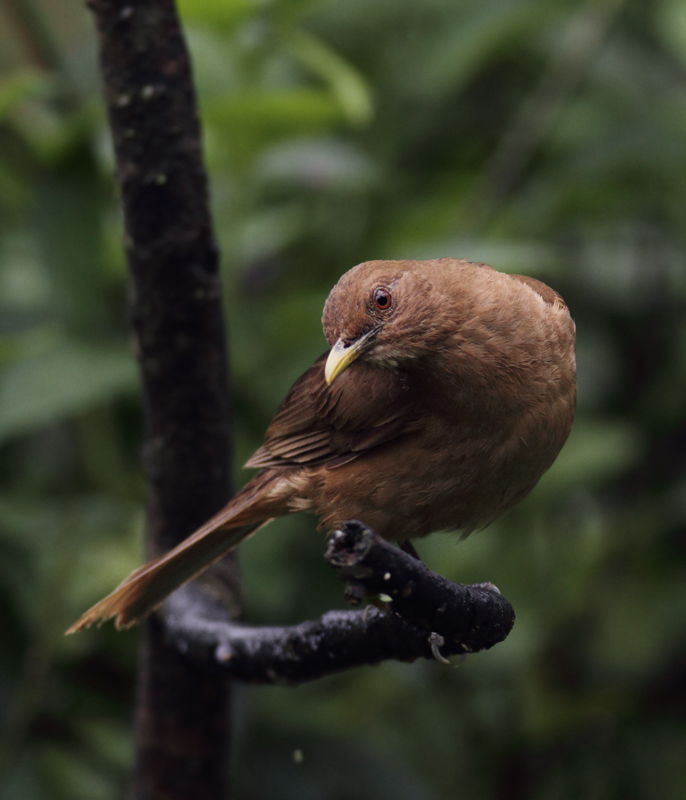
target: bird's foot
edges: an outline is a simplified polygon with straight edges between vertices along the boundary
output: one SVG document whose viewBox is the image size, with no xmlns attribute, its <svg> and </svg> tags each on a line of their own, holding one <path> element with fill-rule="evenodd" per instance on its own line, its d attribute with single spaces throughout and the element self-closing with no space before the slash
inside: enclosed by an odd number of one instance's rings
<svg viewBox="0 0 686 800">
<path fill-rule="evenodd" d="M 429 642 L 433 656 L 436 660 L 443 664 L 451 665 L 457 668 L 465 662 L 467 654 L 463 653 L 450 660 L 444 657 L 440 651 L 440 647 L 445 646 L 445 638 L 441 635 L 435 632 L 432 632 L 429 637 Z"/>
<path fill-rule="evenodd" d="M 441 635 L 435 632 L 432 632 L 429 637 L 429 642 L 433 656 L 438 661 L 449 666 L 450 661 L 441 655 L 439 647 L 445 645 L 445 638 Z"/>
</svg>

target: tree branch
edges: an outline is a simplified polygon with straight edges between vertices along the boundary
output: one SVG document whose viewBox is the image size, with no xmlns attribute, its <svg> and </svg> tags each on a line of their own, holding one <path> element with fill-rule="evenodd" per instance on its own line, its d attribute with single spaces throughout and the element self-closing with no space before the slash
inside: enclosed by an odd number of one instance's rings
<svg viewBox="0 0 686 800">
<path fill-rule="evenodd" d="M 488 649 L 505 638 L 515 622 L 513 609 L 492 584 L 469 586 L 457 585 L 427 568 L 423 563 L 392 545 L 369 528 L 353 520 L 332 535 L 324 558 L 347 583 L 346 594 L 353 603 L 368 595 L 385 598 L 385 612 L 373 607 L 360 611 L 330 611 L 318 619 L 291 626 L 252 627 L 229 621 L 225 612 L 197 584 L 189 584 L 171 595 L 164 607 L 166 633 L 177 648 L 191 658 L 223 669 L 237 679 L 252 683 L 298 684 L 356 666 L 375 664 L 391 659 L 408 662 L 420 658 L 436 658 Z"/>
<path fill-rule="evenodd" d="M 207 180 L 202 161 L 198 118 L 189 60 L 172 0 L 90 0 L 99 32 L 101 66 L 125 221 L 125 243 L 130 275 L 130 312 L 143 389 L 145 416 L 144 466 L 148 479 L 147 550 L 151 557 L 172 548 L 229 500 L 231 447 L 229 393 L 217 253 L 208 210 Z M 136 754 L 133 795 L 141 800 L 184 800 L 226 798 L 227 792 L 229 676 L 212 674 L 165 644 L 161 625 L 154 618 L 144 626 L 136 717 Z"/>
</svg>

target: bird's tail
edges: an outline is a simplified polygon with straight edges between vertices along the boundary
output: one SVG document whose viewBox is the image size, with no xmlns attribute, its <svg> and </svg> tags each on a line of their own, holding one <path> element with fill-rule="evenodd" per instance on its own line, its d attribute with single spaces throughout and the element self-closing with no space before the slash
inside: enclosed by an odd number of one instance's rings
<svg viewBox="0 0 686 800">
<path fill-rule="evenodd" d="M 126 628 L 139 623 L 162 603 L 171 592 L 197 576 L 278 514 L 285 512 L 264 501 L 266 486 L 271 482 L 258 479 L 267 476 L 263 473 L 254 478 L 229 504 L 194 533 L 169 552 L 134 571 L 111 593 L 88 610 L 65 633 L 70 634 L 114 618 L 116 629 Z"/>
</svg>

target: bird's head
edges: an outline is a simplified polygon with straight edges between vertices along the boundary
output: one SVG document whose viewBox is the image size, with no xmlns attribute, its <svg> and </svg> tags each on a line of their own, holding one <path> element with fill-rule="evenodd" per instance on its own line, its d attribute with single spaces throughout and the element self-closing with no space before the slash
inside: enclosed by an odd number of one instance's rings
<svg viewBox="0 0 686 800">
<path fill-rule="evenodd" d="M 358 265 L 345 274 L 331 291 L 324 307 L 322 322 L 326 338 L 332 349 L 326 362 L 325 377 L 328 385 L 356 360 L 375 366 L 391 369 L 408 366 L 430 351 L 443 336 L 444 321 L 440 306 L 442 294 L 435 288 L 430 262 L 396 261 L 372 261 Z"/>
</svg>

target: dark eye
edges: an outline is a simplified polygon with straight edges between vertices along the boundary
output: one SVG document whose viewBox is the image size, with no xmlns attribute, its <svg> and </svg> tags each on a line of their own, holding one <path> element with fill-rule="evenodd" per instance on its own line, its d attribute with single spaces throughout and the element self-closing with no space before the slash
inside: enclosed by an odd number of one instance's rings
<svg viewBox="0 0 686 800">
<path fill-rule="evenodd" d="M 391 307 L 392 303 L 392 297 L 390 292 L 386 289 L 382 287 L 377 287 L 374 291 L 373 295 L 376 307 L 380 310 L 385 311 Z"/>
</svg>

